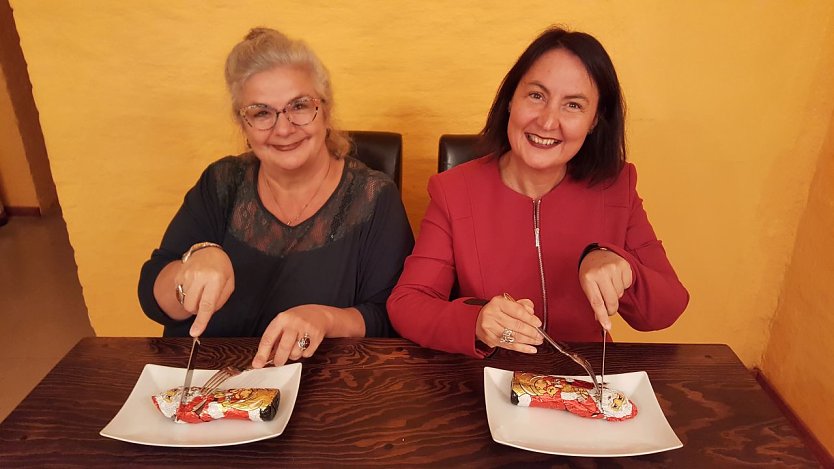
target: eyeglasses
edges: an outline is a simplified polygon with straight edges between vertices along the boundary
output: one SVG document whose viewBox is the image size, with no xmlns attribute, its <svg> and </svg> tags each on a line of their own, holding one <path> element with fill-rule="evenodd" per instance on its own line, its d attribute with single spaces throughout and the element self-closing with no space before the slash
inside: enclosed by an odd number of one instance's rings
<svg viewBox="0 0 834 469">
<path fill-rule="evenodd" d="M 242 108 L 238 110 L 239 115 L 244 119 L 249 126 L 259 130 L 271 130 L 276 124 L 281 113 L 284 113 L 288 121 L 296 126 L 304 126 L 309 124 L 314 120 L 317 115 L 320 99 L 309 97 L 301 97 L 290 102 L 282 110 L 277 110 L 265 104 L 253 104 Z"/>
</svg>

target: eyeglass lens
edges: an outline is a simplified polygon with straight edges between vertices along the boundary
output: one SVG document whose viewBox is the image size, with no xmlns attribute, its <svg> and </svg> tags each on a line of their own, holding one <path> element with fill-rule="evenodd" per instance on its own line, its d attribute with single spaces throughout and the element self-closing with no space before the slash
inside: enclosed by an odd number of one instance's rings
<svg viewBox="0 0 834 469">
<path fill-rule="evenodd" d="M 317 114 L 318 108 L 316 101 L 308 97 L 304 97 L 291 102 L 280 111 L 262 104 L 257 104 L 249 106 L 243 109 L 243 116 L 250 125 L 259 130 L 269 130 L 275 126 L 279 115 L 283 112 L 291 123 L 297 126 L 307 125 L 314 120 Z"/>
</svg>

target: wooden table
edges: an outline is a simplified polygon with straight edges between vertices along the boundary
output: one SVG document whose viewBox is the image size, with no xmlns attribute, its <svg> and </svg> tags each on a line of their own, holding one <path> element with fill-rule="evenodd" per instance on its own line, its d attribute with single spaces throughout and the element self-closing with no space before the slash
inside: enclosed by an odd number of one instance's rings
<svg viewBox="0 0 834 469">
<path fill-rule="evenodd" d="M 724 467 L 755 465 L 762 467 L 815 467 L 819 465 L 793 428 L 731 350 L 726 345 L 609 344 L 607 354 L 607 373 L 646 370 L 665 415 L 684 445 L 681 449 L 645 456 L 604 459 L 562 457 L 521 450 L 496 443 L 491 438 L 484 405 L 483 368 L 489 366 L 507 369 L 542 370 L 578 374 L 580 369 L 545 347 L 534 357 L 501 350 L 490 359 L 481 360 L 429 350 L 402 339 L 327 339 L 313 358 L 302 361 L 301 395 L 286 430 L 280 437 L 244 445 L 212 448 L 172 448 L 137 445 L 101 437 L 98 433 L 122 407 L 146 363 L 183 367 L 190 345 L 190 339 L 140 338 L 90 338 L 80 341 L 0 426 L 0 467 L 35 466 L 226 466 L 289 467 L 421 465 L 487 467 L 521 465 L 587 467 L 603 466 Z M 205 339 L 197 360 L 197 368 L 215 368 L 228 363 L 247 363 L 256 350 L 257 339 Z M 600 347 L 595 344 L 572 344 L 593 363 L 599 363 Z"/>
</svg>

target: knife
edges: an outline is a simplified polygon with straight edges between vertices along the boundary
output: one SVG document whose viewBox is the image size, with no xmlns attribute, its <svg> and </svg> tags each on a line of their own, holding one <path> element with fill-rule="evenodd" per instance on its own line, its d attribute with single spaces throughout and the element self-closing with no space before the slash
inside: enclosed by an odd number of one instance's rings
<svg viewBox="0 0 834 469">
<path fill-rule="evenodd" d="M 177 422 L 179 421 L 178 417 L 182 409 L 185 405 L 189 397 L 194 368 L 195 357 L 199 349 L 200 342 L 197 336 L 193 340 L 188 362 L 183 388 L 179 405 L 174 415 L 174 421 Z"/>
<path fill-rule="evenodd" d="M 603 327 L 603 336 L 602 340 L 603 344 L 602 359 L 601 372 L 600 395 L 599 394 L 600 404 L 602 401 L 602 390 L 605 385 L 605 365 L 606 345 L 607 331 Z"/>
</svg>

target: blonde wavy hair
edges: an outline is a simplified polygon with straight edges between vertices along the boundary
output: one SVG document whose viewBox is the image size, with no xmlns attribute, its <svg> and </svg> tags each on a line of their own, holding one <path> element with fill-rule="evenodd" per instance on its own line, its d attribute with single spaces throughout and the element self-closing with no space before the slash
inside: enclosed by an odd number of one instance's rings
<svg viewBox="0 0 834 469">
<path fill-rule="evenodd" d="M 225 67 L 225 78 L 232 100 L 232 111 L 236 119 L 240 119 L 237 112 L 241 105 L 239 100 L 241 91 L 245 83 L 252 75 L 280 66 L 290 66 L 305 69 L 310 73 L 315 88 L 321 99 L 321 104 L 328 129 L 325 143 L 331 154 L 338 158 L 346 156 L 350 150 L 351 142 L 345 134 L 334 127 L 333 116 L 334 101 L 329 72 L 309 46 L 301 40 L 294 40 L 274 29 L 259 27 L 251 29 L 242 41 L 235 45 L 227 57 Z"/>
</svg>

